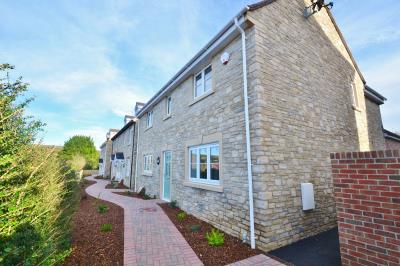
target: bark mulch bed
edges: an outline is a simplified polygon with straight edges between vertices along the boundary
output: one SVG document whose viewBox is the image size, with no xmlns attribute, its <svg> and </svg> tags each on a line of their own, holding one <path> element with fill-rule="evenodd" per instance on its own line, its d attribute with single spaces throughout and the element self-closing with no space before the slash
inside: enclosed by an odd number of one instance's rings
<svg viewBox="0 0 400 266">
<path fill-rule="evenodd" d="M 225 242 L 223 246 L 217 247 L 213 247 L 209 246 L 206 238 L 205 237 L 206 232 L 210 231 L 215 227 L 205 222 L 200 220 L 193 216 L 188 214 L 185 220 L 181 222 L 178 220 L 177 215 L 182 211 L 178 208 L 173 208 L 167 203 L 161 203 L 159 205 L 181 233 L 199 258 L 206 266 L 211 266 L 224 265 L 242 260 L 259 254 L 263 254 L 263 252 L 257 249 L 253 250 L 246 244 L 242 243 L 242 241 L 225 233 Z M 200 225 L 200 230 L 197 232 L 191 232 L 190 227 L 192 225 Z"/>
<path fill-rule="evenodd" d="M 73 227 L 72 238 L 72 254 L 67 258 L 63 264 L 64 266 L 87 265 L 123 265 L 124 229 L 124 213 L 123 209 L 117 205 L 87 195 L 84 189 L 95 182 L 85 180 L 81 189 L 81 200 L 80 205 L 73 217 L 72 223 Z M 108 232 L 100 232 L 100 226 L 107 223 L 112 225 L 112 230 Z M 108 211 L 102 214 L 97 212 L 97 207 L 102 204 L 108 205 Z"/>
<path fill-rule="evenodd" d="M 144 197 L 138 193 L 134 192 L 126 191 L 122 191 L 124 192 L 112 192 L 115 194 L 121 195 L 129 197 L 138 198 L 144 200 L 156 199 L 155 198 L 155 197 L 146 196 Z"/>
<path fill-rule="evenodd" d="M 115 188 L 114 185 L 110 183 L 111 184 L 107 184 L 105 188 L 108 189 L 129 189 L 127 186 L 123 185 L 122 181 L 121 183 L 118 183 L 118 184 Z"/>
</svg>

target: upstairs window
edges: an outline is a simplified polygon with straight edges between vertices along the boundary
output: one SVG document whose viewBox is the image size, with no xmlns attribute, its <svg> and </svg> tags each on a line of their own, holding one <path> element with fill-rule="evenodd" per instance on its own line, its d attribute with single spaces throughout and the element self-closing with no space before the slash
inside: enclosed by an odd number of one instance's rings
<svg viewBox="0 0 400 266">
<path fill-rule="evenodd" d="M 153 111 L 151 111 L 147 113 L 147 126 L 148 128 L 153 126 Z"/>
<path fill-rule="evenodd" d="M 167 96 L 166 103 L 166 112 L 167 116 L 171 115 L 172 107 L 172 99 L 170 95 L 168 98 Z"/>
<path fill-rule="evenodd" d="M 144 155 L 144 162 L 143 171 L 146 173 L 150 173 L 152 172 L 153 160 L 153 156 L 151 155 Z"/>
<path fill-rule="evenodd" d="M 194 87 L 194 98 L 195 98 L 199 97 L 212 90 L 212 66 L 210 65 L 204 69 L 199 73 L 195 76 Z"/>
<path fill-rule="evenodd" d="M 219 184 L 220 174 L 220 163 L 219 144 L 209 144 L 189 148 L 189 174 L 190 180 L 197 182 L 207 183 L 214 184 Z"/>
</svg>

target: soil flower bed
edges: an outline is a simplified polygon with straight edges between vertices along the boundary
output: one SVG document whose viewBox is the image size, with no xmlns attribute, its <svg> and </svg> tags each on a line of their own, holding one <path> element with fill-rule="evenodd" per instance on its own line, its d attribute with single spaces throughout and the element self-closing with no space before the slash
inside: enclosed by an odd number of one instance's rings
<svg viewBox="0 0 400 266">
<path fill-rule="evenodd" d="M 80 205 L 73 218 L 72 223 L 73 227 L 72 240 L 72 252 L 62 265 L 68 266 L 77 265 L 123 265 L 124 227 L 124 213 L 123 208 L 109 202 L 97 199 L 86 194 L 84 189 L 95 182 L 85 180 L 81 189 L 81 200 Z M 110 231 L 102 232 L 101 229 L 106 224 L 111 225 Z M 99 211 L 101 205 L 106 211 Z"/>
<path fill-rule="evenodd" d="M 214 227 L 206 222 L 200 220 L 193 216 L 188 214 L 181 222 L 178 218 L 178 214 L 182 212 L 179 208 L 173 208 L 167 203 L 161 203 L 159 205 L 181 233 L 202 262 L 207 266 L 213 266 L 224 265 L 242 260 L 258 254 L 263 254 L 260 250 L 254 249 L 256 250 L 251 249 L 247 244 L 245 244 L 239 239 L 225 233 L 224 246 L 213 247 L 209 246 L 205 236 L 206 232 L 211 232 Z M 192 228 L 197 225 L 201 226 L 199 227 L 197 232 L 192 232 Z"/>
<path fill-rule="evenodd" d="M 121 183 L 118 183 L 116 187 L 112 184 L 110 183 L 111 184 L 107 184 L 105 188 L 108 189 L 129 189 L 129 188 Z"/>
<path fill-rule="evenodd" d="M 156 199 L 154 198 L 149 196 L 145 197 L 138 193 L 134 192 L 126 191 L 122 191 L 124 192 L 112 192 L 115 194 L 121 195 L 134 198 L 138 198 L 143 200 L 147 200 Z"/>
</svg>

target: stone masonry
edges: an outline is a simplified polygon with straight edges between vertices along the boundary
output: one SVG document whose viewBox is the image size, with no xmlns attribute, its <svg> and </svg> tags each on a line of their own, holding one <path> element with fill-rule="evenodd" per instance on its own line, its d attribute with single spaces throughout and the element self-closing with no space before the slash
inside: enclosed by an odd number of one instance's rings
<svg viewBox="0 0 400 266">
<path fill-rule="evenodd" d="M 100 158 L 103 159 L 103 166 L 104 168 L 103 177 L 110 178 L 111 168 L 111 158 L 110 158 L 112 151 L 112 142 L 111 140 L 107 140 L 101 145 L 100 150 Z"/>
<path fill-rule="evenodd" d="M 258 248 L 268 251 L 336 226 L 336 217 L 329 155 L 331 151 L 370 150 L 371 144 L 382 143 L 380 134 L 370 134 L 363 89 L 364 84 L 328 14 L 324 9 L 307 20 L 302 16 L 304 8 L 310 2 L 278 0 L 246 14 L 247 24 L 246 34 L 249 89 L 249 104 L 254 191 L 256 242 Z M 138 186 L 146 186 L 146 191 L 159 197 L 162 190 L 162 151 L 172 151 L 172 165 L 171 198 L 184 210 L 239 238 L 245 233 L 249 236 L 249 221 L 245 134 L 241 46 L 241 40 L 239 35 L 223 49 L 215 53 L 210 60 L 198 66 L 198 71 L 212 63 L 212 92 L 198 101 L 193 100 L 193 76 L 178 85 L 170 94 L 173 103 L 172 114 L 166 117 L 166 99 L 159 101 L 153 108 L 154 120 L 152 128 L 146 128 L 146 113 L 139 120 Z M 188 180 L 187 161 L 187 151 L 189 146 L 216 142 L 220 144 L 220 172 L 221 186 L 216 189 L 196 186 Z M 302 212 L 300 188 L 301 182 L 312 182 L 315 189 L 316 209 L 309 212 Z M 153 154 L 152 174 L 143 172 L 143 156 L 147 154 Z M 355 86 L 359 100 L 359 106 L 352 106 L 351 86 Z M 219 59 L 222 52 L 229 52 L 231 56 L 228 64 L 222 65 Z"/>
<path fill-rule="evenodd" d="M 115 154 L 118 152 L 120 152 L 124 154 L 125 171 L 123 179 L 124 185 L 133 188 L 134 186 L 134 174 L 136 158 L 136 145 L 134 140 L 135 128 L 135 123 L 131 123 L 131 125 L 127 128 L 124 126 L 118 134 L 113 137 L 112 153 Z M 116 174 L 115 167 L 113 173 Z"/>
</svg>

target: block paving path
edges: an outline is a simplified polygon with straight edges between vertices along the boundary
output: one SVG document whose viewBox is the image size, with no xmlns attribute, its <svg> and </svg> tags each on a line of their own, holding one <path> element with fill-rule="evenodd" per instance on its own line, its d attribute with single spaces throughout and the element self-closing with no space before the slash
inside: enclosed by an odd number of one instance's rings
<svg viewBox="0 0 400 266">
<path fill-rule="evenodd" d="M 104 188 L 110 182 L 107 180 L 95 179 L 91 176 L 85 179 L 98 182 L 86 188 L 86 192 L 91 196 L 117 204 L 124 209 L 124 265 L 154 266 L 158 265 L 173 266 L 192 266 L 203 265 L 195 253 L 175 226 L 161 208 L 156 204 L 164 201 L 158 200 L 145 200 L 119 195 L 111 192 L 122 190 L 108 189 Z M 258 255 L 230 265 L 259 265 L 272 266 L 285 265 L 264 255 Z"/>
</svg>

